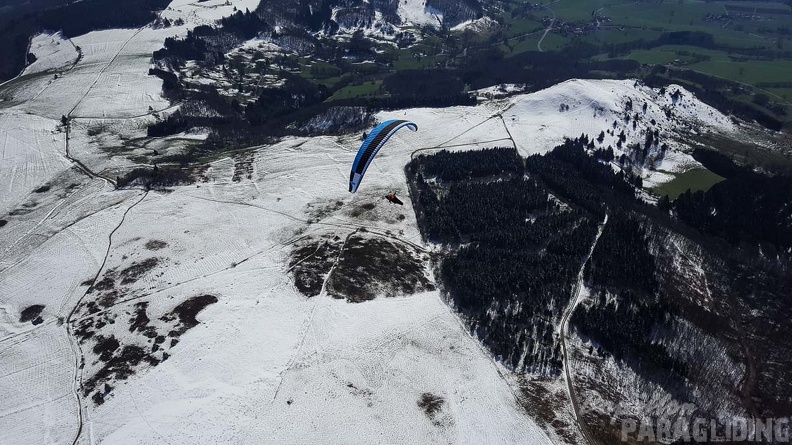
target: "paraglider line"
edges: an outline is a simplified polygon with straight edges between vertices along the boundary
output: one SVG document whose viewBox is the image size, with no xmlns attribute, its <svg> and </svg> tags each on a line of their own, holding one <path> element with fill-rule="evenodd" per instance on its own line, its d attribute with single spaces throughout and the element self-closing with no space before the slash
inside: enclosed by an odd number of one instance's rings
<svg viewBox="0 0 792 445">
<path fill-rule="evenodd" d="M 513 146 L 515 150 L 517 150 L 517 146 L 515 141 L 504 119 L 502 114 L 499 114 L 499 117 L 508 135 L 508 139 L 511 141 Z"/>
</svg>

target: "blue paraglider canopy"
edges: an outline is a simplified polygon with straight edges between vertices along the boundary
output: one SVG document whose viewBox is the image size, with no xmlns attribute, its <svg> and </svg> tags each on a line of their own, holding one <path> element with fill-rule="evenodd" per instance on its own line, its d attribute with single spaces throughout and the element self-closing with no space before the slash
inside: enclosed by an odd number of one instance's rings
<svg viewBox="0 0 792 445">
<path fill-rule="evenodd" d="M 407 127 L 413 131 L 417 131 L 417 125 L 412 122 L 404 120 L 388 120 L 375 127 L 373 131 L 369 134 L 361 146 L 352 165 L 350 176 L 349 191 L 353 193 L 356 192 L 372 160 L 393 134 L 402 128 Z"/>
</svg>

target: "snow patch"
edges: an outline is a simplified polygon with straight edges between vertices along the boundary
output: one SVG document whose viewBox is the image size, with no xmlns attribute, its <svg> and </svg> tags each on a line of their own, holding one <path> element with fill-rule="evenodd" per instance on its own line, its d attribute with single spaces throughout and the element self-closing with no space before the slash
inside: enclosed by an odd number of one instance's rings
<svg viewBox="0 0 792 445">
<path fill-rule="evenodd" d="M 433 9 L 426 5 L 426 0 L 399 0 L 398 13 L 404 24 L 425 25 L 437 27 L 443 18 L 442 12 Z"/>
<path fill-rule="evenodd" d="M 74 44 L 68 39 L 64 39 L 61 33 L 40 33 L 32 38 L 29 52 L 35 55 L 36 60 L 25 68 L 23 75 L 27 75 L 42 72 L 66 68 L 78 60 L 79 54 Z"/>
</svg>

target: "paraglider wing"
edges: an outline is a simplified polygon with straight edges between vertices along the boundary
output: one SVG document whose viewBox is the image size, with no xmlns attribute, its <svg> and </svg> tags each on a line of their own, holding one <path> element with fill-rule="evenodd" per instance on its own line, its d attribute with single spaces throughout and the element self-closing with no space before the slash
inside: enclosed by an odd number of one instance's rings
<svg viewBox="0 0 792 445">
<path fill-rule="evenodd" d="M 417 126 L 415 123 L 403 120 L 388 120 L 379 125 L 370 133 L 361 146 L 352 165 L 350 176 L 349 192 L 356 192 L 369 165 L 380 149 L 390 138 L 394 134 L 403 127 L 408 127 L 413 131 L 417 131 Z"/>
</svg>

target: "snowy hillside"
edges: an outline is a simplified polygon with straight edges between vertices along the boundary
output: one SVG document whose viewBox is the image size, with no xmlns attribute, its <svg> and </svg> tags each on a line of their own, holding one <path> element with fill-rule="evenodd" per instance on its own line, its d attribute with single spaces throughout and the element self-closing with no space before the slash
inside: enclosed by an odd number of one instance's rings
<svg viewBox="0 0 792 445">
<path fill-rule="evenodd" d="M 399 2 L 398 13 L 403 23 L 407 24 L 436 26 L 443 20 L 443 14 L 441 11 L 432 9 L 426 5 L 426 0 L 405 0 Z"/>
<path fill-rule="evenodd" d="M 489 441 L 542 443 L 546 437 L 520 409 L 499 371 L 434 292 L 356 305 L 322 296 L 307 300 L 292 287 L 288 264 L 292 241 L 305 236 L 345 235 L 366 226 L 371 233 L 419 242 L 410 210 L 391 207 L 376 195 L 348 197 L 341 167 L 351 158 L 356 140 L 295 140 L 261 150 L 256 156 L 252 181 L 232 182 L 234 161 L 223 158 L 209 169 L 210 182 L 199 188 L 184 187 L 169 195 L 131 191 L 115 192 L 105 179 L 84 177 L 65 157 L 66 131 L 59 121 L 61 114 L 71 117 L 70 151 L 97 173 L 118 164 L 90 134 L 97 124 L 104 129 L 98 140 L 140 136 L 149 108 L 164 108 L 157 82 L 147 75 L 149 54 L 174 30 L 136 30 L 102 31 L 73 39 L 85 55 L 73 69 L 67 57 L 45 69 L 60 69 L 58 78 L 33 78 L 4 86 L 11 99 L 2 111 L 3 155 L 2 262 L 0 266 L 0 341 L 3 345 L 1 387 L 6 397 L 0 418 L 5 443 L 96 443 L 209 442 L 234 440 L 239 443 L 299 443 L 305 440 L 369 443 L 380 440 L 392 443 Z M 143 302 L 152 328 L 164 333 L 185 328 L 160 319 L 191 297 L 210 294 L 218 299 L 198 315 L 199 324 L 174 342 L 160 343 L 136 330 L 132 320 Z M 122 273 L 111 299 L 101 300 L 102 310 L 95 313 L 97 290 L 88 291 L 90 284 L 114 275 Z M 394 172 L 368 182 L 367 191 L 404 190 L 403 176 Z M 311 224 L 316 207 L 340 198 L 345 204 L 320 224 Z M 398 156 L 384 157 L 377 167 L 399 173 L 410 145 L 403 141 Z M 120 359 L 130 359 L 131 376 L 96 380 Z M 155 350 L 156 359 L 133 360 L 128 353 Z M 81 387 L 97 381 L 97 392 L 83 392 Z M 362 221 L 356 208 L 371 203 Z M 156 264 L 153 269 L 133 268 L 142 264 Z M 201 12 L 187 13 L 171 6 L 186 18 Z"/>
<path fill-rule="evenodd" d="M 478 106 L 381 112 L 376 119 L 408 118 L 418 123 L 418 133 L 399 133 L 374 162 L 357 195 L 347 193 L 348 170 L 360 142 L 359 136 L 296 138 L 213 161 L 197 185 L 174 187 L 172 191 L 114 190 L 111 181 L 119 171 L 135 167 L 134 153 L 180 143 L 177 139 L 139 144 L 155 114 L 172 108 L 160 95 L 161 81 L 147 73 L 152 52 L 161 47 L 165 38 L 255 4 L 252 0 L 199 2 L 174 1 L 162 17 L 185 20 L 185 26 L 98 31 L 71 39 L 81 58 L 56 36 L 39 35 L 33 41 L 37 61 L 28 67 L 30 75 L 2 85 L 0 108 L 0 302 L 0 425 L 4 443 L 348 443 L 551 443 L 543 428 L 520 407 L 511 376 L 470 335 L 435 290 L 354 304 L 328 295 L 326 275 L 319 296 L 306 298 L 293 285 L 294 246 L 302 242 L 349 239 L 353 234 L 386 241 L 423 259 L 433 248 L 421 242 L 402 169 L 415 152 L 515 145 L 522 155 L 547 152 L 565 138 L 610 131 L 596 147 L 615 146 L 623 129 L 628 143 L 644 143 L 646 132 L 656 129 L 671 149 L 651 167 L 672 172 L 696 162 L 682 152 L 685 131 L 733 131 L 733 123 L 683 90 L 677 98 L 626 81 L 570 81 L 536 93 L 482 101 Z M 421 24 L 434 18 L 420 0 L 398 3 L 403 18 Z M 393 191 L 405 201 L 404 207 L 393 206 L 381 197 Z M 329 259 L 335 268 L 344 250 Z M 646 168 L 652 181 L 659 175 Z"/>
<path fill-rule="evenodd" d="M 119 277 L 111 300 L 99 300 L 99 313 L 80 305 L 73 320 L 78 337 L 89 322 L 93 335 L 78 342 L 86 362 L 80 373 L 84 382 L 99 373 L 107 364 L 98 354 L 101 337 L 119 339 L 118 349 L 136 346 L 151 350 L 159 343 L 135 330 L 138 303 L 147 303 L 145 313 L 156 332 L 165 334 L 174 327 L 160 318 L 189 297 L 212 294 L 218 301 L 199 314 L 200 324 L 173 343 L 170 338 L 153 352 L 159 362 L 133 365 L 135 377 L 101 382 L 102 405 L 96 405 L 93 391 L 80 400 L 85 406 L 83 439 L 108 443 L 207 442 L 232 439 L 239 443 L 260 443 L 263 438 L 273 438 L 271 443 L 300 443 L 306 440 L 370 443 L 384 436 L 387 443 L 445 442 L 474 443 L 485 441 L 543 443 L 543 433 L 523 414 L 497 368 L 463 329 L 435 292 L 354 305 L 325 296 L 305 299 L 292 287 L 287 264 L 290 245 L 299 237 L 331 234 L 345 236 L 364 225 L 372 233 L 402 233 L 398 238 L 419 241 L 409 210 L 392 207 L 373 193 L 400 187 L 401 175 L 385 174 L 366 183 L 369 196 L 348 197 L 337 159 L 351 158 L 354 139 L 342 141 L 321 139 L 289 141 L 260 151 L 254 166 L 256 181 L 230 182 L 233 166 L 221 160 L 209 172 L 213 181 L 198 188 L 183 187 L 170 194 L 102 191 L 89 202 L 109 205 L 31 251 L 14 255 L 15 264 L 4 269 L 0 281 L 6 311 L 4 343 L 9 346 L 4 389 L 20 388 L 20 380 L 41 388 L 41 378 L 50 382 L 53 399 L 19 393 L 13 413 L 2 418 L 13 444 L 47 440 L 37 431 L 14 427 L 40 409 L 55 413 L 61 424 L 42 417 L 58 443 L 73 433 L 76 420 L 70 392 L 72 380 L 66 334 L 59 322 L 79 300 L 85 305 L 96 297 L 96 290 L 84 296 L 89 280 L 103 281 L 115 271 L 128 278 L 133 267 L 155 258 L 155 266 L 128 281 Z M 32 304 L 45 304 L 40 325 L 17 323 L 20 310 Z M 313 224 L 307 223 L 316 208 L 342 199 L 342 208 Z M 429 414 L 418 405 L 424 393 L 442 399 L 440 409 Z M 398 171 L 401 156 L 383 157 L 380 169 Z M 49 353 L 45 367 L 20 368 L 20 363 L 39 361 L 38 353 Z M 61 341 L 57 355 L 40 349 L 39 342 Z M 363 219 L 349 215 L 364 204 L 376 204 Z M 41 280 L 40 271 L 56 269 L 62 272 Z M 48 222 L 56 231 L 68 224 L 57 219 Z M 102 265 L 108 235 L 112 240 L 106 262 Z M 18 223 L 13 219 L 4 230 L 13 230 Z M 390 216 L 407 215 L 404 223 Z"/>
<path fill-rule="evenodd" d="M 43 33 L 34 37 L 30 44 L 30 52 L 35 56 L 36 60 L 25 68 L 24 74 L 27 75 L 51 70 L 55 70 L 76 62 L 79 56 L 77 48 L 70 40 L 66 39 L 59 33 L 51 34 Z"/>
<path fill-rule="evenodd" d="M 517 143 L 517 147 L 523 155 L 546 153 L 566 137 L 576 137 L 586 133 L 592 139 L 605 132 L 603 141 L 596 141 L 596 148 L 613 147 L 617 157 L 627 152 L 627 147 L 632 144 L 644 145 L 647 132 L 657 130 L 661 141 L 669 146 L 669 150 L 642 166 L 646 187 L 674 179 L 669 173 L 677 173 L 699 165 L 692 157 L 680 151 L 686 147 L 687 133 L 695 134 L 712 131 L 729 134 L 738 129 L 730 118 L 698 100 L 681 86 L 670 86 L 662 96 L 657 90 L 637 85 L 632 80 L 614 81 L 571 80 L 530 95 L 518 96 L 510 101 L 503 114 L 506 125 Z M 618 138 L 623 130 L 626 138 L 619 149 Z M 652 147 L 654 153 L 659 152 L 659 143 Z M 676 90 L 680 93 L 678 99 L 671 96 Z"/>
<path fill-rule="evenodd" d="M 489 99 L 521 88 L 514 86 L 495 87 L 478 91 L 481 102 L 477 107 L 453 107 L 439 111 L 435 109 L 420 109 L 382 113 L 382 119 L 408 117 L 430 131 L 414 136 L 413 148 L 427 154 L 439 148 L 462 149 L 490 146 L 515 146 L 523 156 L 548 152 L 568 137 L 572 138 L 585 134 L 594 140 L 601 131 L 605 133 L 602 141 L 595 141 L 595 149 L 612 147 L 617 157 L 628 152 L 628 146 L 636 144 L 644 145 L 648 131 L 657 131 L 661 142 L 669 147 L 660 155 L 660 143 L 653 143 L 652 151 L 655 155 L 642 165 L 635 166 L 644 177 L 646 187 L 673 179 L 673 174 L 701 165 L 685 152 L 689 135 L 711 132 L 733 134 L 738 128 L 732 119 L 698 100 L 681 86 L 670 86 L 662 96 L 658 90 L 639 85 L 631 80 L 571 80 L 531 94 L 519 94 L 499 99 Z M 624 143 L 618 144 L 619 134 L 624 131 Z M 677 99 L 671 96 L 678 91 Z"/>
</svg>

